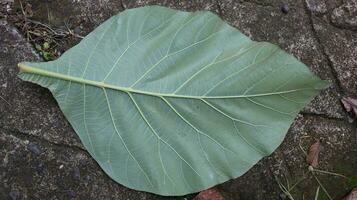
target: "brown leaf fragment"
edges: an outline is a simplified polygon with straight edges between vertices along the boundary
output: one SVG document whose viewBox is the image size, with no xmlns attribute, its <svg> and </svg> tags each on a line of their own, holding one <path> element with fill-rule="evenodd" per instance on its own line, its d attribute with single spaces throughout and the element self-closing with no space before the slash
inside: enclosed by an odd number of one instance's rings
<svg viewBox="0 0 357 200">
<path fill-rule="evenodd" d="M 341 101 L 343 105 L 347 112 L 353 112 L 356 116 L 357 114 L 357 99 L 354 99 L 350 97 L 345 97 L 341 99 Z"/>
<path fill-rule="evenodd" d="M 318 163 L 318 159 L 320 150 L 321 150 L 320 142 L 319 140 L 317 141 L 313 144 L 310 147 L 309 152 L 307 156 L 307 162 L 310 166 L 315 167 L 317 167 Z"/>
<path fill-rule="evenodd" d="M 200 192 L 193 200 L 225 200 L 223 196 L 221 195 L 217 189 L 213 188 L 209 189 L 208 189 Z"/>
<path fill-rule="evenodd" d="M 356 188 L 352 189 L 352 190 L 347 196 L 342 199 L 343 200 L 357 200 L 357 188 Z"/>
</svg>

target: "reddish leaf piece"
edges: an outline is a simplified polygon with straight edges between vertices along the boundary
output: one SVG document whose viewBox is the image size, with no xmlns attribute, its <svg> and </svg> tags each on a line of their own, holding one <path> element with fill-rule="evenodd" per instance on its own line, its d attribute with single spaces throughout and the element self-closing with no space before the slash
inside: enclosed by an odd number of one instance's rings
<svg viewBox="0 0 357 200">
<path fill-rule="evenodd" d="M 208 189 L 200 192 L 193 200 L 225 200 L 223 196 L 221 195 L 217 189 L 213 188 L 209 189 Z"/>
<path fill-rule="evenodd" d="M 355 99 L 348 97 L 346 98 L 345 96 L 341 101 L 343 105 L 347 112 L 353 112 L 356 116 L 357 114 L 357 99 Z"/>
<path fill-rule="evenodd" d="M 317 167 L 318 163 L 318 159 L 320 150 L 321 149 L 320 145 L 320 141 L 316 141 L 315 143 L 310 146 L 309 152 L 307 156 L 307 162 L 310 166 L 315 167 Z"/>
<path fill-rule="evenodd" d="M 347 196 L 342 199 L 343 200 L 357 200 L 357 188 L 356 188 L 352 189 L 352 190 Z"/>
</svg>

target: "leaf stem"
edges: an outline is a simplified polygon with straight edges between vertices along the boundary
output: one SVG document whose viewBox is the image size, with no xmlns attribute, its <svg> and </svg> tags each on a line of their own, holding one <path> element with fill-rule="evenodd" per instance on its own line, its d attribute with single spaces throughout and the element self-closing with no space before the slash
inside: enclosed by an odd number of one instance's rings
<svg viewBox="0 0 357 200">
<path fill-rule="evenodd" d="M 275 95 L 279 94 L 292 93 L 305 90 L 319 90 L 311 87 L 305 88 L 301 88 L 290 90 L 275 92 L 270 92 L 257 94 L 243 95 L 238 95 L 216 96 L 208 96 L 182 95 L 170 93 L 159 93 L 140 90 L 129 87 L 123 87 L 106 83 L 104 82 L 96 81 L 78 77 L 71 76 L 59 73 L 38 68 L 28 66 L 23 63 L 19 63 L 18 66 L 20 70 L 20 73 L 27 73 L 40 75 L 64 80 L 69 81 L 78 82 L 76 83 L 86 84 L 102 88 L 106 88 L 120 91 L 147 95 L 159 97 L 185 98 L 190 99 L 200 99 L 198 100 L 207 99 L 221 99 L 240 98 L 244 98 L 255 97 Z"/>
</svg>

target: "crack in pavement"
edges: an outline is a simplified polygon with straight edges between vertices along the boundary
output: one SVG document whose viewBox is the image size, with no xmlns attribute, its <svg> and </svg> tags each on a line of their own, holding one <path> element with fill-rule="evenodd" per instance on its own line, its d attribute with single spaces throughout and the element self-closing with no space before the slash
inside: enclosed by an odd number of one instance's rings
<svg viewBox="0 0 357 200">
<path fill-rule="evenodd" d="M 262 3 L 258 1 L 249 1 L 245 0 L 240 3 L 245 4 L 252 4 L 258 6 L 271 8 L 275 8 L 276 6 L 273 5 L 268 3 Z"/>
<path fill-rule="evenodd" d="M 330 58 L 326 52 L 325 48 L 322 44 L 322 42 L 315 28 L 313 20 L 313 14 L 309 10 L 306 1 L 303 1 L 304 9 L 306 14 L 307 14 L 309 21 L 310 28 L 313 34 L 313 36 L 317 41 L 317 46 L 320 50 L 320 51 L 326 60 L 335 83 L 337 91 L 339 94 L 344 96 L 345 95 L 345 91 L 344 91 L 341 83 L 338 77 L 337 72 L 334 68 L 334 65 Z"/>
<path fill-rule="evenodd" d="M 218 0 L 216 0 L 215 4 L 217 8 L 219 16 L 222 18 L 223 18 L 223 12 L 220 1 Z"/>
<path fill-rule="evenodd" d="M 57 143 L 50 140 L 44 138 L 40 136 L 33 135 L 19 131 L 19 130 L 14 129 L 0 128 L 0 131 L 6 133 L 4 134 L 12 135 L 16 137 L 24 140 L 24 139 L 46 143 L 52 145 L 63 148 L 69 148 L 73 150 L 78 151 L 84 152 L 88 155 L 89 155 L 87 151 L 83 148 L 75 145 L 71 145 L 63 143 Z"/>
<path fill-rule="evenodd" d="M 304 112 L 300 112 L 300 114 L 304 116 L 308 116 L 317 118 L 321 118 L 329 120 L 342 121 L 346 122 L 346 118 L 344 117 L 345 118 L 340 118 L 329 116 L 325 114 L 321 113 L 320 113 Z"/>
</svg>

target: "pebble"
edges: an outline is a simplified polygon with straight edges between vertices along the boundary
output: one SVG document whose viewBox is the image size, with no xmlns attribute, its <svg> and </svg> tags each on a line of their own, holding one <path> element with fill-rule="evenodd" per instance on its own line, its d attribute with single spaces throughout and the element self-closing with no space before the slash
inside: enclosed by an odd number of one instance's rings
<svg viewBox="0 0 357 200">
<path fill-rule="evenodd" d="M 11 200 L 16 200 L 18 195 L 17 192 L 18 191 L 11 191 L 9 194 Z"/>
<path fill-rule="evenodd" d="M 75 167 L 73 171 L 73 178 L 76 180 L 80 180 L 80 175 L 81 177 L 80 172 L 80 171 L 78 167 Z"/>
<path fill-rule="evenodd" d="M 36 166 L 36 171 L 40 174 L 42 174 L 44 171 L 45 167 L 43 163 L 41 163 Z"/>
<path fill-rule="evenodd" d="M 27 147 L 27 149 L 33 153 L 33 154 L 37 156 L 41 154 L 42 152 L 41 148 L 36 144 L 34 143 L 29 143 Z"/>
<path fill-rule="evenodd" d="M 80 34 L 81 32 L 81 28 L 77 26 L 78 27 L 74 28 L 73 32 L 76 34 Z"/>
<path fill-rule="evenodd" d="M 279 196 L 281 200 L 286 200 L 287 198 L 287 197 L 284 193 L 280 193 Z"/>
<path fill-rule="evenodd" d="M 283 4 L 281 7 L 281 11 L 285 14 L 287 14 L 289 12 L 289 8 L 287 4 Z"/>
<path fill-rule="evenodd" d="M 76 192 L 72 190 L 69 190 L 66 192 L 69 197 L 71 198 L 75 198 L 76 196 Z"/>
</svg>

